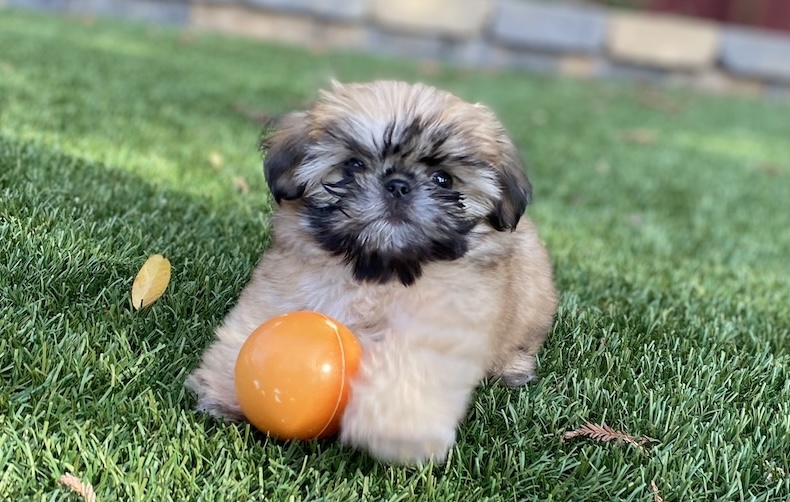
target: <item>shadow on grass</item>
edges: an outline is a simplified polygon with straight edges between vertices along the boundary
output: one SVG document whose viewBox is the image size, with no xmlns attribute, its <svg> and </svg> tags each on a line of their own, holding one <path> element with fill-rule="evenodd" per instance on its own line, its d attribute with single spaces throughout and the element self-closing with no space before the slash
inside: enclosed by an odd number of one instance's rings
<svg viewBox="0 0 790 502">
<path fill-rule="evenodd" d="M 253 193 L 223 202 L 160 188 L 129 172 L 95 164 L 34 145 L 0 136 L 0 184 L 4 196 L 0 211 L 0 234 L 5 245 L 0 250 L 0 295 L 4 303 L 2 353 L 14 355 L 13 363 L 2 369 L 12 424 L 30 419 L 50 422 L 49 439 L 75 430 L 112 439 L 119 431 L 134 435 L 133 444 L 166 443 L 172 428 L 188 418 L 193 434 L 207 435 L 204 454 L 219 454 L 223 444 L 230 442 L 241 460 L 257 457 L 292 474 L 307 475 L 305 465 L 322 464 L 321 477 L 347 472 L 383 473 L 388 469 L 364 455 L 340 448 L 333 439 L 285 443 L 274 441 L 244 424 L 225 424 L 192 412 L 194 398 L 186 393 L 181 383 L 213 336 L 213 328 L 232 305 L 270 237 L 265 224 L 269 209 L 267 193 Z M 171 260 L 174 273 L 165 295 L 148 308 L 138 312 L 131 308 L 130 293 L 134 276 L 148 255 L 161 252 Z M 282 483 L 307 496 L 313 488 L 306 482 L 295 483 L 286 476 Z M 41 482 L 60 474 L 39 465 Z M 92 477 L 95 483 L 116 484 L 104 474 Z M 137 437 L 136 429 L 151 431 L 151 438 Z"/>
<path fill-rule="evenodd" d="M 131 173 L 91 163 L 42 148 L 0 137 L 0 180 L 4 193 L 0 214 L 4 244 L 0 253 L 0 286 L 8 308 L 6 323 L 36 331 L 50 319 L 64 317 L 68 322 L 59 328 L 72 334 L 80 332 L 90 333 L 90 344 L 100 353 L 102 345 L 113 345 L 119 336 L 125 339 L 127 357 L 143 357 L 143 351 L 159 346 L 169 355 L 150 368 L 149 377 L 159 382 L 173 382 L 182 367 L 195 365 L 200 352 L 211 337 L 214 326 L 236 298 L 260 252 L 270 244 L 265 218 L 269 208 L 266 193 L 252 193 L 224 203 L 159 188 Z M 165 295 L 151 307 L 137 313 L 131 308 L 130 295 L 132 281 L 146 257 L 159 252 L 170 258 L 174 273 Z M 23 335 L 60 338 L 68 333 L 27 332 Z"/>
</svg>

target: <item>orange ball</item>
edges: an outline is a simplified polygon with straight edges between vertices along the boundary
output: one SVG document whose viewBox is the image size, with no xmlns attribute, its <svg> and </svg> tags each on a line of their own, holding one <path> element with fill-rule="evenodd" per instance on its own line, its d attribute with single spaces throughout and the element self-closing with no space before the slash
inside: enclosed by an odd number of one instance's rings
<svg viewBox="0 0 790 502">
<path fill-rule="evenodd" d="M 348 398 L 351 379 L 358 369 L 361 352 L 359 342 L 349 329 L 334 319 L 317 312 L 299 311 L 275 317 L 261 324 L 249 337 L 241 348 L 235 367 L 235 388 L 241 409 L 248 421 L 258 429 L 280 439 L 309 439 L 331 436 L 338 432 L 340 420 Z"/>
</svg>

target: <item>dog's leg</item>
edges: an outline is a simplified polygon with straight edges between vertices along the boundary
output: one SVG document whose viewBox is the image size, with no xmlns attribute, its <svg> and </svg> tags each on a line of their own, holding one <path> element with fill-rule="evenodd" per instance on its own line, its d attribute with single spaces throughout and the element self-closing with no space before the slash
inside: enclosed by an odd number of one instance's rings
<svg viewBox="0 0 790 502">
<path fill-rule="evenodd" d="M 512 357 L 506 364 L 499 376 L 506 385 L 510 387 L 519 387 L 538 379 L 536 372 L 536 365 L 534 353 L 529 352 L 525 350 L 518 350 L 513 353 Z"/>
<path fill-rule="evenodd" d="M 191 373 L 185 383 L 186 387 L 197 395 L 198 401 L 196 408 L 198 411 L 205 412 L 217 418 L 234 421 L 240 421 L 244 418 L 236 397 L 234 378 L 235 363 L 241 348 L 248 335 L 235 331 L 227 325 L 216 328 L 216 339 L 204 354 L 200 366 Z"/>
<path fill-rule="evenodd" d="M 408 464 L 420 464 L 430 460 L 443 463 L 455 441 L 456 429 L 466 412 L 470 396 L 483 374 L 483 370 L 475 358 L 469 359 L 461 353 L 413 342 L 421 339 L 420 334 L 411 333 L 411 343 L 395 334 L 365 348 L 360 369 L 353 383 L 350 399 L 341 423 L 341 441 L 362 448 L 380 460 Z"/>
</svg>

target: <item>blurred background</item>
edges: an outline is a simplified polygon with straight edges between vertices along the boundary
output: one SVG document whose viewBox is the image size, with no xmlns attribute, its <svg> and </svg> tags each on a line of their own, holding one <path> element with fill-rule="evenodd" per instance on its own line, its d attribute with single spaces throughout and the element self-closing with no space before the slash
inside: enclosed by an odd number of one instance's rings
<svg viewBox="0 0 790 502">
<path fill-rule="evenodd" d="M 593 0 L 572 2 L 561 0 L 107 0 L 0 0 L 0 5 L 68 13 L 81 16 L 112 17 L 181 26 L 189 30 L 213 31 L 307 47 L 313 50 L 351 50 L 418 58 L 466 67 L 503 68 L 587 78 L 646 80 L 722 94 L 756 95 L 786 99 L 790 96 L 790 3 L 786 0 Z"/>
</svg>

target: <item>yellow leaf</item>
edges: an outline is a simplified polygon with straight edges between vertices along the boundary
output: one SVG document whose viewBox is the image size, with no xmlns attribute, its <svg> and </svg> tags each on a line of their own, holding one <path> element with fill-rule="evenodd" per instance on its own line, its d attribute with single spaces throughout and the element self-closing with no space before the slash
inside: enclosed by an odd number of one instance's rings
<svg viewBox="0 0 790 502">
<path fill-rule="evenodd" d="M 138 310 L 147 306 L 154 302 L 163 294 L 167 287 L 171 276 L 171 266 L 168 259 L 158 254 L 149 257 L 144 264 L 138 273 L 134 281 L 132 289 L 132 299 L 135 310 Z"/>
<path fill-rule="evenodd" d="M 213 151 L 209 153 L 208 160 L 211 168 L 215 170 L 219 170 L 223 167 L 225 162 L 223 157 L 218 151 Z"/>
</svg>

